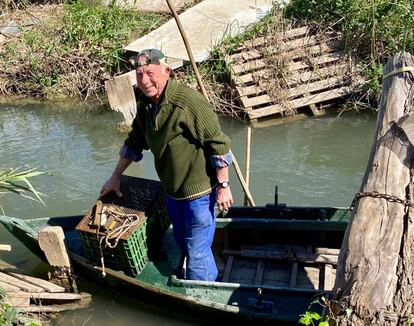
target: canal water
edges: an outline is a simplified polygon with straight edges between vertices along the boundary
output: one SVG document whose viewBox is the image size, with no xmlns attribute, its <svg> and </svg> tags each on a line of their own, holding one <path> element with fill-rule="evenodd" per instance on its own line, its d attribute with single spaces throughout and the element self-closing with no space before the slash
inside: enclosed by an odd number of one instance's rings
<svg viewBox="0 0 414 326">
<path fill-rule="evenodd" d="M 116 132 L 116 123 L 121 120 L 120 114 L 110 111 L 100 105 L 13 102 L 0 104 L 0 170 L 8 168 L 36 168 L 50 173 L 31 180 L 36 189 L 45 194 L 43 198 L 46 205 L 20 198 L 13 194 L 1 195 L 0 202 L 6 215 L 27 218 L 42 216 L 57 216 L 86 213 L 96 200 L 101 186 L 110 175 L 117 161 L 118 152 L 125 136 Z M 258 206 L 273 202 L 275 185 L 279 190 L 279 201 L 292 205 L 329 206 L 349 206 L 355 194 L 359 189 L 366 166 L 375 129 L 375 115 L 371 112 L 345 112 L 341 114 L 335 113 L 319 118 L 311 118 L 282 125 L 252 130 L 250 185 L 251 192 Z M 163 307 L 154 307 L 114 292 L 97 287 L 80 280 L 80 289 L 93 294 L 93 301 L 89 309 L 61 314 L 54 322 L 58 325 L 192 325 L 198 323 L 182 315 L 174 314 Z M 30 253 L 0 225 L 0 243 L 13 245 L 12 253 L 0 252 L 0 258 L 35 274 L 44 269 L 44 265 Z M 247 128 L 245 124 L 229 118 L 220 118 L 222 128 L 232 141 L 232 150 L 243 170 Z M 126 174 L 158 180 L 153 166 L 151 153 L 147 152 L 142 162 L 131 165 Z M 242 204 L 244 195 L 232 168 L 231 185 L 236 204 Z"/>
</svg>

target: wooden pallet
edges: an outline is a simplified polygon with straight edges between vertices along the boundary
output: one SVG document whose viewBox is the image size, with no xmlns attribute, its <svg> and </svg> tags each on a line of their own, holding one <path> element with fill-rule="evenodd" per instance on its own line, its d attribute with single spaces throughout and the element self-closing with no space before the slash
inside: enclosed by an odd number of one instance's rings
<svg viewBox="0 0 414 326">
<path fill-rule="evenodd" d="M 6 291 L 5 302 L 12 306 L 17 307 L 23 312 L 38 312 L 42 313 L 53 312 L 60 312 L 60 311 L 84 308 L 91 302 L 91 296 L 87 293 L 66 293 L 64 288 L 42 279 L 37 278 L 22 274 L 15 271 L 3 270 L 0 274 L 0 288 Z"/>
<path fill-rule="evenodd" d="M 245 246 L 238 250 L 225 249 L 222 253 L 228 256 L 223 275 L 223 282 L 231 282 L 256 285 L 285 287 L 307 289 L 332 290 L 334 285 L 339 249 L 318 248 L 316 252 L 309 253 L 305 247 L 295 246 L 296 247 L 270 245 L 254 247 Z"/>
<path fill-rule="evenodd" d="M 322 107 L 352 93 L 356 87 L 350 78 L 355 72 L 350 60 L 341 50 L 341 45 L 338 34 L 332 33 L 316 33 L 306 26 L 289 30 L 273 38 L 271 42 L 262 37 L 246 42 L 228 57 L 232 73 L 232 79 L 239 97 L 239 101 L 243 110 L 253 124 L 263 121 L 298 115 L 319 115 L 323 113 Z M 281 81 L 280 98 L 276 99 L 268 93 L 269 86 L 276 81 Z M 279 62 L 281 67 L 277 69 L 262 57 L 263 53 Z"/>
</svg>

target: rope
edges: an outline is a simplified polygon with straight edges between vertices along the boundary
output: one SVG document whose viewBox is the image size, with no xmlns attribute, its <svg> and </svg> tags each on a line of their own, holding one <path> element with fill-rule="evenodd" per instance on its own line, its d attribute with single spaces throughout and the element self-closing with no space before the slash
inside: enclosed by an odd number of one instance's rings
<svg viewBox="0 0 414 326">
<path fill-rule="evenodd" d="M 381 198 L 386 200 L 390 202 L 394 202 L 399 203 L 405 206 L 405 207 L 409 207 L 414 208 L 414 203 L 407 199 L 401 199 L 395 196 L 376 192 L 377 191 L 374 191 L 370 192 L 358 192 L 355 196 L 350 207 L 352 211 L 355 206 L 355 204 L 357 200 L 364 197 Z"/>
<path fill-rule="evenodd" d="M 105 277 L 106 275 L 104 257 L 102 243 L 105 242 L 105 247 L 109 247 L 109 248 L 113 249 L 117 246 L 119 241 L 122 236 L 126 233 L 133 227 L 139 224 L 141 218 L 136 214 L 129 214 L 118 211 L 110 207 L 106 207 L 106 212 L 113 215 L 119 219 L 123 219 L 123 222 L 111 231 L 105 231 L 108 233 L 100 238 L 99 239 L 98 232 L 99 228 L 97 231 L 97 237 L 99 240 L 100 258 L 102 270 L 102 276 Z M 115 239 L 112 243 L 110 242 Z"/>
<path fill-rule="evenodd" d="M 383 80 L 385 80 L 387 78 L 397 74 L 410 71 L 414 71 L 414 67 L 412 66 L 404 66 L 406 67 L 399 68 L 392 71 L 383 76 Z"/>
</svg>

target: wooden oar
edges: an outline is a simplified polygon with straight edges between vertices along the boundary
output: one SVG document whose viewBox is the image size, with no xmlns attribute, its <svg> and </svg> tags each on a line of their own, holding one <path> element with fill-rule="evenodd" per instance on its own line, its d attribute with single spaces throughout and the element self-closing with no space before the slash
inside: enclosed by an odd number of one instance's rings
<svg viewBox="0 0 414 326">
<path fill-rule="evenodd" d="M 188 55 L 196 77 L 197 81 L 202 93 L 206 99 L 210 102 L 209 98 L 203 83 L 197 66 L 194 59 L 191 48 L 180 20 L 178 15 L 170 0 L 166 0 L 167 4 L 171 11 L 177 24 L 179 30 L 181 35 Z M 251 206 L 256 206 L 251 194 L 244 179 L 239 166 L 235 157 L 233 153 L 231 153 L 233 157 L 233 165 L 235 169 L 238 178 L 244 191 L 249 202 Z"/>
</svg>

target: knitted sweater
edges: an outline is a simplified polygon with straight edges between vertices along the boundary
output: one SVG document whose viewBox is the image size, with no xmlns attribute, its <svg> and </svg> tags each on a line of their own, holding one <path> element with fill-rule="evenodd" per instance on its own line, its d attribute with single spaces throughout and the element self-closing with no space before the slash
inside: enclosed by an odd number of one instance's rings
<svg viewBox="0 0 414 326">
<path fill-rule="evenodd" d="M 200 197 L 210 192 L 216 183 L 216 172 L 209 162 L 211 155 L 223 155 L 228 153 L 230 149 L 230 139 L 221 131 L 217 116 L 214 112 L 212 107 L 199 92 L 169 80 L 164 92 L 163 98 L 159 105 L 159 110 L 154 119 L 151 115 L 146 104 L 150 102 L 144 95 L 138 103 L 137 115 L 132 124 L 132 130 L 125 142 L 128 147 L 138 150 L 150 149 L 154 156 L 155 168 L 168 195 L 176 199 L 192 199 Z"/>
</svg>

